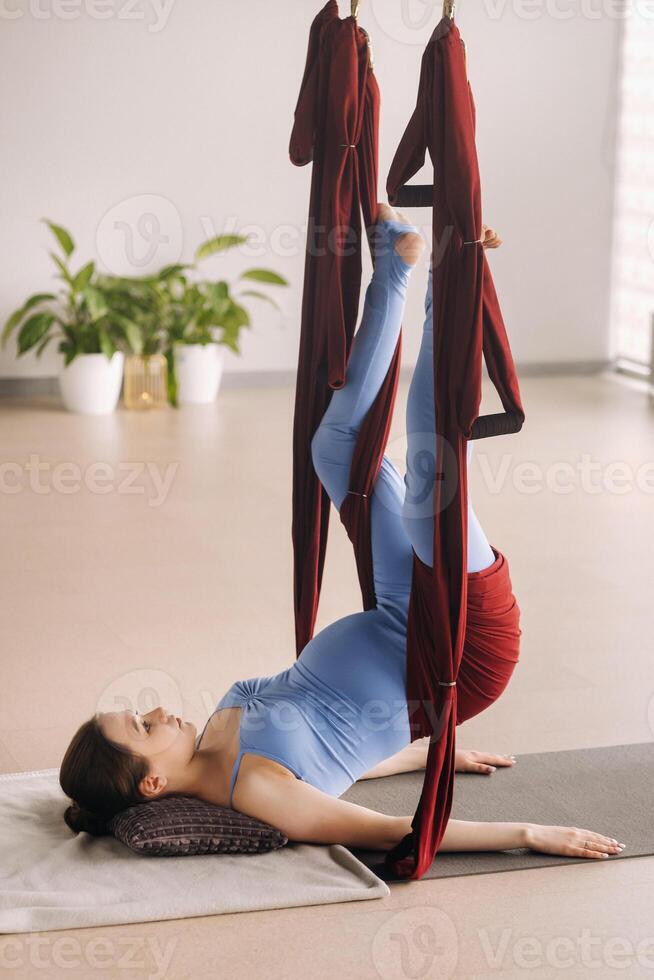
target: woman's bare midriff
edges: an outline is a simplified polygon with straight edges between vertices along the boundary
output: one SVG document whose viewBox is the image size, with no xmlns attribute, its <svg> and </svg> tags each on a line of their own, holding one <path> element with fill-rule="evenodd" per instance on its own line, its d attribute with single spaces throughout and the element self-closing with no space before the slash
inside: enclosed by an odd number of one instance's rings
<svg viewBox="0 0 654 980">
<path fill-rule="evenodd" d="M 216 778 L 213 786 L 207 788 L 206 798 L 220 806 L 229 807 L 231 775 L 239 750 L 239 731 L 241 707 L 235 706 L 221 709 L 213 714 L 209 720 L 198 747 L 205 751 L 214 751 L 221 756 L 221 765 L 216 765 Z M 297 778 L 291 771 L 280 763 L 262 756 L 245 752 L 242 758 L 231 803 L 236 807 L 238 792 L 247 781 L 248 775 L 254 771 L 267 772 L 274 776 L 285 775 L 293 779 Z"/>
</svg>

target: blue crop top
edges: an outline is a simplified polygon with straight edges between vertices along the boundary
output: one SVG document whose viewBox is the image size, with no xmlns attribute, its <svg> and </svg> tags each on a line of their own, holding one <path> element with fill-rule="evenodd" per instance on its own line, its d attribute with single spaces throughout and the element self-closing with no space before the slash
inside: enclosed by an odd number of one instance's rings
<svg viewBox="0 0 654 980">
<path fill-rule="evenodd" d="M 292 666 L 275 675 L 251 678 L 234 683 L 218 703 L 215 710 L 240 706 L 239 749 L 232 772 L 230 787 L 230 807 L 241 760 L 247 752 L 279 762 L 297 777 L 337 798 L 366 771 L 411 743 L 405 685 L 406 636 L 402 626 L 380 618 L 376 610 L 345 617 L 325 628 L 312 639 Z M 198 748 L 207 725 L 196 743 Z"/>
</svg>

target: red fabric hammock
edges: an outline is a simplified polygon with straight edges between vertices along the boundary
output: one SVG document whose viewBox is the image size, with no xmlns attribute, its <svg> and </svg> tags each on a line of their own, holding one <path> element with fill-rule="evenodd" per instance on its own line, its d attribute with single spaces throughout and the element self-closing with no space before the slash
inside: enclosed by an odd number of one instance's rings
<svg viewBox="0 0 654 980">
<path fill-rule="evenodd" d="M 456 23 L 445 17 L 435 30 L 423 55 L 417 103 L 392 164 L 386 184 L 390 202 L 396 204 L 403 184 L 423 166 L 427 149 L 434 167 L 433 206 L 433 286 L 435 413 L 437 440 L 437 478 L 434 495 L 434 568 L 424 565 L 415 555 L 407 637 L 407 700 L 415 708 L 413 738 L 432 736 L 422 794 L 409 834 L 386 858 L 386 866 L 400 878 L 418 878 L 430 867 L 443 835 L 451 812 L 454 771 L 455 726 L 462 720 L 459 704 L 462 661 L 468 674 L 470 666 L 467 646 L 474 645 L 476 623 L 467 624 L 469 581 L 476 600 L 479 584 L 478 576 L 467 576 L 467 439 L 520 429 L 524 418 L 518 382 L 505 328 L 483 246 L 480 180 L 475 143 L 475 108 L 467 76 L 464 47 Z M 486 610 L 485 626 L 499 631 L 487 653 L 505 651 L 509 680 L 512 659 L 517 659 L 518 611 L 510 589 L 507 564 L 502 555 L 495 564 L 507 581 Z M 482 354 L 506 412 L 480 419 Z M 454 487 L 449 486 L 444 447 L 454 454 Z M 476 710 L 468 704 L 464 715 Z M 486 706 L 481 695 L 478 710 Z"/>
<path fill-rule="evenodd" d="M 427 567 L 415 555 L 407 641 L 407 693 L 412 715 L 412 739 L 432 735 L 424 787 L 411 832 L 387 858 L 387 866 L 395 876 L 419 878 L 433 861 L 451 810 L 455 724 L 485 708 L 505 687 L 517 656 L 517 609 L 504 556 L 485 572 L 466 577 L 467 526 L 466 439 L 518 428 L 524 418 L 511 354 L 483 248 L 477 242 L 481 233 L 479 178 L 474 141 L 474 111 L 458 29 L 449 21 L 440 22 L 423 57 L 418 104 L 399 147 L 387 182 L 391 202 L 402 184 L 423 165 L 427 148 L 439 179 L 434 189 L 434 342 L 439 472 L 444 438 L 454 450 L 458 480 L 452 501 L 442 509 L 438 506 L 443 484 L 436 482 L 434 568 Z M 312 23 L 306 66 L 296 110 L 289 155 L 296 166 L 313 162 L 294 426 L 293 530 L 296 645 L 298 656 L 313 634 L 324 563 L 330 501 L 314 473 L 310 442 L 329 402 L 331 389 L 342 387 L 357 316 L 361 279 L 361 209 L 368 230 L 376 219 L 379 92 L 370 66 L 367 36 L 352 17 L 340 20 L 336 0 L 330 0 Z M 381 390 L 361 428 L 350 473 L 349 492 L 340 516 L 354 545 L 364 609 L 375 606 L 368 502 L 388 438 L 398 378 L 401 339 Z M 508 414 L 478 419 L 481 391 L 482 345 L 488 368 Z M 338 230 L 349 235 L 349 249 L 334 247 Z M 442 258 L 437 244 L 450 240 Z"/>
<path fill-rule="evenodd" d="M 312 22 L 305 70 L 297 104 L 290 144 L 290 160 L 299 167 L 313 161 L 293 436 L 293 523 L 296 648 L 298 656 L 313 634 L 325 559 L 330 502 L 315 473 L 311 457 L 311 440 L 330 401 L 332 390 L 342 387 L 358 314 L 361 280 L 362 210 L 367 230 L 375 224 L 377 215 L 379 91 L 371 66 L 368 38 L 354 17 L 339 19 L 337 0 L 330 0 Z M 370 535 L 369 496 L 381 464 L 391 422 L 399 372 L 401 339 L 385 380 L 359 434 L 350 475 L 349 493 L 339 513 L 354 545 L 364 608 L 375 608 Z"/>
</svg>

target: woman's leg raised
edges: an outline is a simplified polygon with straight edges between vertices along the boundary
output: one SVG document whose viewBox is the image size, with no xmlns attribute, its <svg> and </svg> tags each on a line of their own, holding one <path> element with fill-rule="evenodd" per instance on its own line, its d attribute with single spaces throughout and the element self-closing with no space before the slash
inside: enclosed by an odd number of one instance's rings
<svg viewBox="0 0 654 980">
<path fill-rule="evenodd" d="M 425 317 L 420 350 L 410 387 L 407 406 L 407 469 L 405 479 L 406 490 L 403 511 L 403 524 L 418 558 L 431 567 L 433 563 L 433 544 L 434 520 L 432 500 L 435 480 L 436 446 L 434 423 L 433 336 L 433 288 L 432 269 L 430 264 L 425 306 Z M 494 564 L 495 556 L 468 497 L 468 573 L 480 571 Z M 468 442 L 468 465 L 472 454 L 472 442 Z"/>
<path fill-rule="evenodd" d="M 352 456 L 361 424 L 374 401 L 387 374 L 396 346 L 404 314 L 407 290 L 410 273 L 424 248 L 424 240 L 415 227 L 392 217 L 395 213 L 387 206 L 380 206 L 382 220 L 377 225 L 379 247 L 374 272 L 366 293 L 361 323 L 353 341 L 344 386 L 335 392 L 312 441 L 312 457 L 317 474 L 339 512 L 347 493 Z M 401 519 L 404 491 L 402 478 L 388 458 L 384 456 L 371 501 L 371 526 L 374 580 L 378 605 L 405 603 L 410 589 L 412 552 Z"/>
</svg>

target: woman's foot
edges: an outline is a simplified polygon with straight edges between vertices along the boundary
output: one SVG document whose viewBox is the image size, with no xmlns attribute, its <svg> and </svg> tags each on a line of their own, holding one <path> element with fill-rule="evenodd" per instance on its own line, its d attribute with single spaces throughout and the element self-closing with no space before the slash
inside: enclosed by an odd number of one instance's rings
<svg viewBox="0 0 654 980">
<path fill-rule="evenodd" d="M 411 230 L 404 234 L 400 234 L 395 241 L 394 250 L 406 264 L 413 266 L 417 264 L 425 247 L 425 242 L 423 236 Z M 395 210 L 388 204 L 382 202 L 378 204 L 378 222 L 394 222 L 414 227 L 402 213 Z"/>
</svg>

